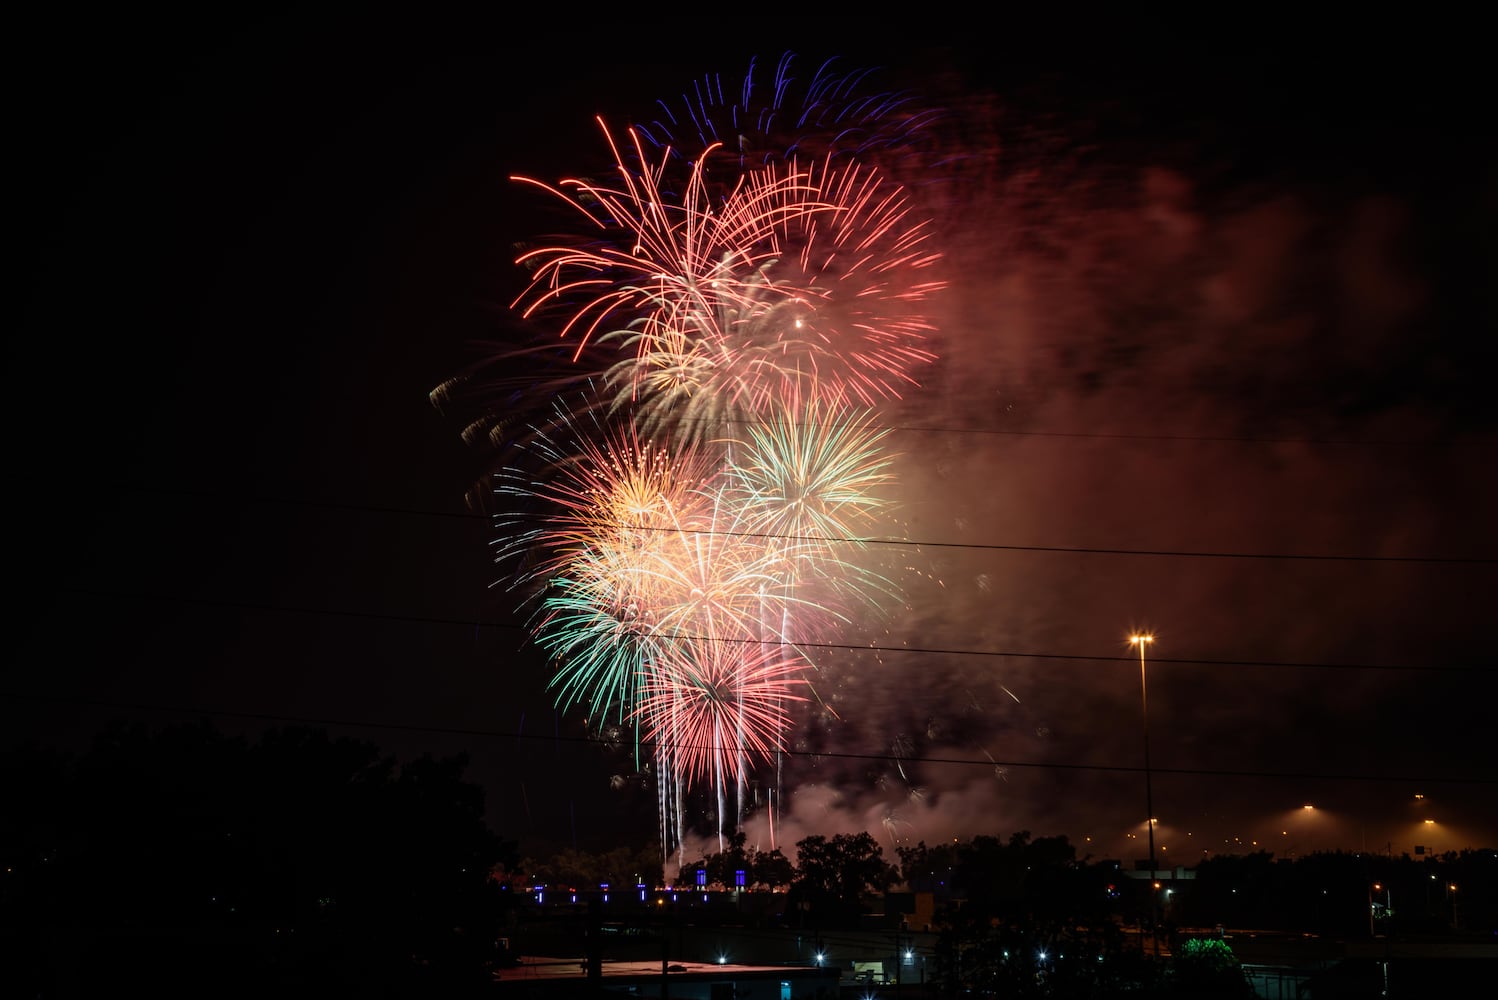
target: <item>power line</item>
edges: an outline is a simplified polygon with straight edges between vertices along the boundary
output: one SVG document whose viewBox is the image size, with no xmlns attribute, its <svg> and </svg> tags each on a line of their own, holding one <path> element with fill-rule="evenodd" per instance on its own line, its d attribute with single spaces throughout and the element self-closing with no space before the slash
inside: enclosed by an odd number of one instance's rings
<svg viewBox="0 0 1498 1000">
<path fill-rule="evenodd" d="M 763 533 L 664 528 L 652 526 L 638 526 L 639 530 L 678 531 L 682 534 L 814 543 L 978 551 L 996 551 L 1198 559 L 1453 565 L 1498 566 L 1498 557 L 1408 556 L 1247 552 L 1161 549 L 1135 549 L 1111 547 L 1025 545 L 991 543 L 926 541 L 883 537 L 854 538 L 850 537 L 774 535 Z M 241 498 L 253 502 L 362 512 L 491 521 L 494 516 L 465 512 L 443 512 L 417 509 L 262 496 Z M 199 491 L 132 486 L 134 491 L 178 495 L 212 496 L 217 501 L 221 496 Z M 515 522 L 547 523 L 543 515 L 517 513 L 509 516 Z"/>
<path fill-rule="evenodd" d="M 708 532 L 699 530 L 683 530 L 684 535 L 694 533 L 724 535 L 731 537 L 764 538 L 785 541 L 826 543 L 831 542 L 865 545 L 890 545 L 916 548 L 1035 552 L 1074 554 L 1142 556 L 1186 558 L 1353 562 L 1368 563 L 1415 563 L 1485 565 L 1498 565 L 1498 558 L 1342 555 L 1279 553 L 1258 553 L 1188 550 L 1155 550 L 1137 549 L 914 541 L 883 538 L 836 538 L 758 534 L 735 532 Z"/>
<path fill-rule="evenodd" d="M 1492 442 L 1479 435 L 1466 438 L 1451 437 L 1401 440 L 1385 439 L 1318 437 L 1290 437 L 1255 435 L 1105 432 L 1097 431 L 1048 431 L 1031 429 L 963 426 L 925 426 L 913 424 L 877 422 L 869 426 L 893 434 L 924 434 L 952 436 L 1007 437 L 1156 442 L 1222 444 L 1287 445 L 1348 448 L 1403 449 L 1428 453 L 1466 447 L 1493 447 Z M 742 417 L 717 418 L 713 417 L 679 416 L 676 420 L 682 425 L 715 428 L 726 425 L 742 427 L 763 426 L 765 421 Z"/>
<path fill-rule="evenodd" d="M 135 703 L 71 696 L 50 696 L 0 691 L 0 699 L 73 705 L 139 712 L 204 716 L 304 726 L 352 728 L 537 742 L 595 746 L 606 742 L 592 737 L 509 733 L 496 730 L 378 722 L 321 717 L 306 717 L 145 703 Z M 978 767 L 1140 774 L 1144 772 L 1140 766 L 999 760 L 937 756 L 858 753 L 842 751 L 800 751 L 785 748 L 779 752 L 789 759 L 825 759 L 882 763 L 937 764 Z M 1435 784 L 1498 785 L 1498 777 L 1251 770 L 1234 770 L 1205 768 L 1153 767 L 1153 773 L 1186 776 L 1387 782 L 1392 781 Z M 697 744 L 651 741 L 651 745 L 694 751 L 706 749 L 721 753 L 742 751 L 745 747 L 703 747 Z"/>
<path fill-rule="evenodd" d="M 1491 442 L 1479 440 L 1446 439 L 1434 440 L 1391 440 L 1336 438 L 1312 438 L 1239 435 L 1203 435 L 1107 432 L 1072 432 L 974 427 L 934 427 L 899 424 L 876 424 L 890 433 L 920 433 L 936 435 L 968 435 L 992 437 L 1024 437 L 1048 439 L 1085 439 L 1139 441 L 1288 445 L 1358 448 L 1392 448 L 1434 451 L 1466 446 L 1492 447 Z M 706 418 L 682 418 L 683 423 L 697 422 Z M 727 423 L 747 424 L 752 422 L 739 420 Z"/>
<path fill-rule="evenodd" d="M 524 625 L 466 619 L 288 606 L 170 595 L 118 593 L 63 587 L 66 593 L 111 600 L 133 600 L 204 606 L 271 613 L 351 618 L 521 632 L 528 632 Z M 1125 662 L 1126 657 L 1116 653 L 1110 655 L 906 646 L 820 642 L 783 642 L 773 639 L 735 638 L 680 635 L 680 639 L 759 645 L 787 645 L 799 649 L 883 653 L 1114 663 Z M 1151 657 L 1150 664 L 1255 667 L 1277 669 L 1312 669 L 1362 671 L 1395 671 L 1425 673 L 1494 673 L 1494 668 L 1485 665 L 1383 664 L 1164 657 Z"/>
</svg>

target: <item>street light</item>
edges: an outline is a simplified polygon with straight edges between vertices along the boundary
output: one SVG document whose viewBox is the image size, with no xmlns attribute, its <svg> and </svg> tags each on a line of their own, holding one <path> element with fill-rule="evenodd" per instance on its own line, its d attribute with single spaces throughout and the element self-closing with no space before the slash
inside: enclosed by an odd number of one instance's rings
<svg viewBox="0 0 1498 1000">
<path fill-rule="evenodd" d="M 1147 646 L 1155 640 L 1153 634 L 1134 634 L 1129 637 L 1129 643 L 1139 648 L 1144 747 L 1144 757 L 1146 784 L 1148 843 L 1152 881 L 1156 862 L 1154 840 L 1154 826 L 1155 822 L 1152 801 L 1152 776 L 1149 746 L 1148 708 L 1145 651 Z"/>
<path fill-rule="evenodd" d="M 1135 633 L 1129 637 L 1129 644 L 1138 647 L 1139 653 L 1144 745 L 1144 758 L 1146 785 L 1148 845 L 1150 871 L 1149 880 L 1153 887 L 1156 876 L 1156 861 L 1154 837 L 1155 818 L 1152 802 L 1152 772 L 1150 763 L 1146 666 L 1146 647 L 1154 641 L 1154 635 L 1146 633 Z M 1151 894 L 1151 936 L 1153 941 L 1155 934 L 1155 920 L 1156 894 L 1152 887 Z M 1158 941 L 1154 946 L 1158 955 Z"/>
</svg>

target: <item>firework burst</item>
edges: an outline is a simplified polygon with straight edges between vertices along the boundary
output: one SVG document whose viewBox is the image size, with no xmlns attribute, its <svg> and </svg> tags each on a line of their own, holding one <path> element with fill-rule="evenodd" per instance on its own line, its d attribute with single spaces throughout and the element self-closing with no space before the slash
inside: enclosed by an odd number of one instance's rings
<svg viewBox="0 0 1498 1000">
<path fill-rule="evenodd" d="M 527 463 L 512 467 L 496 479 L 496 492 L 506 512 L 495 520 L 500 529 L 497 562 L 517 562 L 508 586 L 526 590 L 525 600 L 539 603 L 532 617 L 532 631 L 559 667 L 552 683 L 563 705 L 582 704 L 593 715 L 624 716 L 634 701 L 639 664 L 653 656 L 661 640 L 653 618 L 663 601 L 659 567 L 675 558 L 682 525 L 705 500 L 701 487 L 713 477 L 714 465 L 691 448 L 670 453 L 637 436 L 629 426 L 603 424 L 595 409 L 584 407 L 577 416 L 559 404 L 552 425 L 536 430 L 528 440 Z"/>
<path fill-rule="evenodd" d="M 750 641 L 729 641 L 692 638 L 678 645 L 666 659 L 653 665 L 643 680 L 643 693 L 634 713 L 651 741 L 670 750 L 687 782 L 710 781 L 719 788 L 747 777 L 747 759 L 769 760 L 776 751 L 784 749 L 784 735 L 791 721 L 787 706 L 807 700 L 799 691 L 806 687 L 807 663 L 799 657 Z"/>
<path fill-rule="evenodd" d="M 553 185 L 517 176 L 554 197 L 583 231 L 524 250 L 516 260 L 529 279 L 512 306 L 524 324 L 547 327 L 551 336 L 498 360 L 548 362 L 542 388 L 516 389 L 463 433 L 518 452 L 492 477 L 501 581 L 521 594 L 532 636 L 554 664 L 551 686 L 560 707 L 580 709 L 611 733 L 634 727 L 636 748 L 651 743 L 664 851 L 683 842 L 683 806 L 694 786 L 715 789 L 721 837 L 729 787 L 739 787 L 739 819 L 752 769 L 773 759 L 777 779 L 796 710 L 813 695 L 811 643 L 833 641 L 900 596 L 895 585 L 864 566 L 866 536 L 891 515 L 883 491 L 893 477 L 875 407 L 919 387 L 922 369 L 936 360 L 928 305 L 945 287 L 931 229 L 890 166 L 913 163 L 935 118 L 900 92 L 864 93 L 868 72 L 836 72 L 831 61 L 801 75 L 789 53 L 764 77 L 752 66 L 736 90 L 707 77 L 681 102 L 618 138 L 598 119 L 612 162 L 611 180 L 569 179 Z M 553 397 L 549 417 L 525 420 L 537 395 Z M 457 379 L 434 390 L 433 402 L 445 406 L 459 389 Z"/>
<path fill-rule="evenodd" d="M 936 359 L 929 342 L 935 328 L 921 310 L 946 284 L 934 273 L 941 255 L 932 248 L 929 227 L 913 214 L 905 189 L 867 166 L 824 163 L 807 167 L 773 165 L 741 175 L 720 207 L 711 205 L 699 159 L 682 200 L 670 201 L 661 188 L 659 165 L 637 173 L 625 168 L 617 143 L 610 137 L 621 183 L 613 189 L 578 180 L 546 189 L 576 209 L 599 233 L 598 240 L 530 249 L 518 262 L 532 269 L 532 280 L 515 304 L 529 317 L 558 314 L 561 338 L 574 337 L 578 358 L 590 342 L 611 347 L 617 357 L 606 373 L 616 410 L 633 410 L 646 431 L 672 430 L 691 441 L 712 433 L 723 420 L 763 411 L 778 400 L 815 394 L 868 407 L 919 384 L 915 372 Z M 631 134 L 637 156 L 645 157 L 638 135 Z"/>
<path fill-rule="evenodd" d="M 732 274 L 755 269 L 768 251 L 764 238 L 783 212 L 800 213 L 821 207 L 807 196 L 804 173 L 794 171 L 739 179 L 735 185 L 733 210 L 716 212 L 708 201 L 703 164 L 699 161 L 683 194 L 674 195 L 661 190 L 662 164 L 651 164 L 636 133 L 629 133 L 635 157 L 645 164 L 639 171 L 627 168 L 617 140 L 599 120 L 616 163 L 619 185 L 608 187 L 583 179 L 569 179 L 554 187 L 523 176 L 514 180 L 539 186 L 582 215 L 597 238 L 528 249 L 516 262 L 532 274 L 530 283 L 513 305 L 528 319 L 559 309 L 566 311 L 559 336 L 575 338 L 574 360 L 599 331 L 624 330 L 638 323 L 647 339 L 663 337 L 662 332 L 709 320 L 721 312 L 720 297 L 733 295 Z"/>
<path fill-rule="evenodd" d="M 799 603 L 787 598 L 780 633 L 789 641 L 810 641 L 821 636 L 806 629 L 834 624 L 832 608 L 846 608 L 839 621 L 852 621 L 855 610 L 874 613 L 899 591 L 891 581 L 861 565 L 857 557 L 867 543 L 862 534 L 876 524 L 888 503 L 880 494 L 893 478 L 890 471 L 893 456 L 882 447 L 889 430 L 875 426 L 871 413 L 813 398 L 777 408 L 762 421 L 745 425 L 727 472 L 727 492 L 747 531 L 763 538 L 771 555 L 778 560 L 777 575 L 787 595 L 801 593 L 810 582 L 820 597 L 816 607 L 823 613 L 792 626 L 791 615 Z"/>
<path fill-rule="evenodd" d="M 752 174 L 753 189 L 767 194 L 746 202 L 729 199 L 720 218 L 744 214 L 732 227 L 742 237 L 756 240 L 735 254 L 723 254 L 706 274 L 660 281 L 656 288 L 710 288 L 712 295 L 678 296 L 610 336 L 626 356 L 609 371 L 608 380 L 616 389 L 615 405 L 635 406 L 646 426 L 675 429 L 690 440 L 723 421 L 762 413 L 783 400 L 820 396 L 832 402 L 870 406 L 899 396 L 919 384 L 917 373 L 936 359 L 931 343 L 935 328 L 922 309 L 946 287 L 935 271 L 942 257 L 932 247 L 929 227 L 913 214 L 905 191 L 871 168 L 822 166 L 776 178 L 774 167 Z"/>
<path fill-rule="evenodd" d="M 740 79 L 710 73 L 699 79 L 676 101 L 657 101 L 658 117 L 636 126 L 648 142 L 690 163 L 706 155 L 729 176 L 790 159 L 810 161 L 832 158 L 870 162 L 887 161 L 916 153 L 929 146 L 932 128 L 945 117 L 939 110 L 923 107 L 911 92 L 878 88 L 874 68 L 843 68 L 835 58 L 807 67 L 793 52 L 784 52 L 769 71 L 753 58 Z"/>
</svg>

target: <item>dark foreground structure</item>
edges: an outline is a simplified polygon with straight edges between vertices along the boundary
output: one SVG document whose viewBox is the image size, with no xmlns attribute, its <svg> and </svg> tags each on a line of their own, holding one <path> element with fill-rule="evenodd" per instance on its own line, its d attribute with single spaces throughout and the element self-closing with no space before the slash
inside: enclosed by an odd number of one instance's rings
<svg viewBox="0 0 1498 1000">
<path fill-rule="evenodd" d="M 496 997 L 536 1000 L 604 996 L 662 997 L 672 1000 L 796 1000 L 800 998 L 837 997 L 840 969 L 802 966 L 763 966 L 678 962 L 615 961 L 591 963 L 578 959 L 523 958 L 515 965 L 495 972 Z"/>
</svg>

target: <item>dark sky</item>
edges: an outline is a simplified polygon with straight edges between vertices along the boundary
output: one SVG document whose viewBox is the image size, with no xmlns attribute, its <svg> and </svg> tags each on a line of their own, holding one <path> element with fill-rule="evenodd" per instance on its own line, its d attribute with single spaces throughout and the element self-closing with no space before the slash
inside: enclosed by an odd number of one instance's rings
<svg viewBox="0 0 1498 1000">
<path fill-rule="evenodd" d="M 898 447 L 908 599 L 864 658 L 829 654 L 823 677 L 839 716 L 790 767 L 797 794 L 779 838 L 869 828 L 887 844 L 986 833 L 1066 834 L 1103 857 L 1129 852 L 1145 811 L 1138 665 L 1122 639 L 1136 626 L 1157 631 L 1148 672 L 1153 801 L 1169 859 L 1254 843 L 1279 852 L 1498 844 L 1491 609 L 1497 582 L 1494 371 L 1494 150 L 1473 41 L 1455 26 L 1286 35 L 1269 25 L 1238 34 L 1013 23 L 978 41 L 965 26 L 717 25 L 700 14 L 628 30 L 616 23 L 525 27 L 505 21 L 254 19 L 242 23 L 121 20 L 35 23 L 16 34 L 8 133 L 20 317 L 7 338 L 18 643 L 0 704 L 5 735 L 80 747 L 112 717 L 164 724 L 209 718 L 233 732 L 307 721 L 411 755 L 468 753 L 497 830 L 535 853 L 649 837 L 655 808 L 624 755 L 586 740 L 582 719 L 551 707 L 546 671 L 490 567 L 491 528 L 463 499 L 492 458 L 460 441 L 461 420 L 428 402 L 431 388 L 501 350 L 515 330 L 513 244 L 538 235 L 538 193 L 508 181 L 607 169 L 593 115 L 623 122 L 712 72 L 740 78 L 751 59 L 838 57 L 922 94 L 957 121 L 951 171 L 922 196 L 941 234 L 950 288 L 936 310 L 940 357 L 923 389 L 882 414 Z"/>
</svg>

